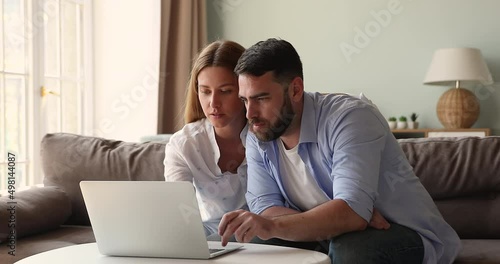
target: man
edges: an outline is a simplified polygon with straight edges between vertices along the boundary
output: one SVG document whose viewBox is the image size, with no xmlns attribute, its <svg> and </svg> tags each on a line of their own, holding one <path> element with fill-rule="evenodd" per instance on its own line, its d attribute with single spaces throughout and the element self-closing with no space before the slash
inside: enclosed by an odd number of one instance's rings
<svg viewBox="0 0 500 264">
<path fill-rule="evenodd" d="M 223 218 L 219 226 L 219 232 L 224 246 L 233 233 L 240 242 L 249 242 L 255 237 L 265 240 L 276 238 L 288 241 L 329 241 L 329 255 L 333 263 L 452 263 L 460 247 L 460 241 L 456 233 L 443 219 L 428 193 L 415 175 L 404 154 L 391 132 L 384 118 L 374 106 L 360 99 L 345 95 L 325 95 L 304 92 L 302 65 L 299 56 L 291 44 L 283 40 L 269 39 L 260 42 L 245 51 L 239 60 L 235 70 L 239 77 L 239 95 L 245 104 L 251 132 L 247 137 L 248 189 L 246 196 L 251 212 L 240 210 L 228 213 Z M 375 207 L 391 224 L 389 228 L 376 229 L 368 226 Z"/>
</svg>

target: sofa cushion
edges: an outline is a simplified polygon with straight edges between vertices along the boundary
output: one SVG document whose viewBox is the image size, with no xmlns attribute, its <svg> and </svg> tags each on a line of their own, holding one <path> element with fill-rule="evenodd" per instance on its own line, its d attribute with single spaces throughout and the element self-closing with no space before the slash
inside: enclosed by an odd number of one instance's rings
<svg viewBox="0 0 500 264">
<path fill-rule="evenodd" d="M 462 249 L 459 254 L 454 263 L 457 264 L 487 264 L 500 263 L 500 240 L 496 240 L 478 239 L 472 240 L 466 239 L 461 241 L 462 243 Z"/>
<path fill-rule="evenodd" d="M 489 194 L 465 197 L 461 197 L 435 201 L 436 204 L 443 217 L 453 228 L 462 239 L 500 239 L 500 226 L 498 221 L 500 218 L 500 193 Z"/>
<path fill-rule="evenodd" d="M 474 195 L 478 194 L 483 195 L 490 192 L 500 192 L 500 137 L 495 136 L 481 138 L 475 137 L 449 138 L 434 138 L 400 139 L 398 140 L 410 163 L 413 167 L 417 176 L 433 198 L 437 200 L 441 199 Z"/>
<path fill-rule="evenodd" d="M 15 232 L 16 239 L 26 236 L 57 228 L 65 222 L 71 214 L 71 203 L 67 195 L 62 189 L 55 187 L 32 187 L 32 188 L 14 193 L 14 198 L 12 201 L 9 196 L 4 196 L 0 197 L 0 233 L 0 242 L 13 240 L 9 237 L 10 231 Z"/>
<path fill-rule="evenodd" d="M 71 200 L 73 212 L 67 223 L 68 224 L 89 225 L 90 223 L 78 182 L 85 180 L 115 180 L 128 181 L 132 180 L 143 181 L 164 181 L 163 164 L 165 143 L 160 142 L 130 143 L 121 141 L 63 133 L 46 134 L 41 143 L 42 167 L 45 175 L 44 182 L 45 186 L 58 186 L 65 190 Z"/>
</svg>

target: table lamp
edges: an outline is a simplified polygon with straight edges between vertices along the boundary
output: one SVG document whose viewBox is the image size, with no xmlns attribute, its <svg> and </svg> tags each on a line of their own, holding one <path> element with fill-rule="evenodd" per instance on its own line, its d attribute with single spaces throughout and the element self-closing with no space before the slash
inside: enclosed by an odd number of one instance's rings
<svg viewBox="0 0 500 264">
<path fill-rule="evenodd" d="M 459 86 L 465 82 L 474 83 L 479 82 L 484 85 L 488 85 L 494 83 L 492 77 L 479 49 L 473 48 L 448 48 L 437 50 L 434 54 L 423 84 L 448 86 L 454 84 L 455 86 L 444 93 L 440 98 L 437 105 L 437 116 L 445 128 L 469 128 L 477 121 L 480 111 L 480 106 L 477 97 L 470 91 Z"/>
</svg>

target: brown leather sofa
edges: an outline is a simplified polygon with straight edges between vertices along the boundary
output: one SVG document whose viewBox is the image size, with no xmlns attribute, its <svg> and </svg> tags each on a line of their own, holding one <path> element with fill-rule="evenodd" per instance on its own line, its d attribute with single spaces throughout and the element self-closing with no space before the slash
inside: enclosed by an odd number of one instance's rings
<svg viewBox="0 0 500 264">
<path fill-rule="evenodd" d="M 11 216 L 8 205 L 9 197 L 0 197 L 0 263 L 11 263 L 34 254 L 61 247 L 95 241 L 79 187 L 80 180 L 140 180 L 163 181 L 163 163 L 165 142 L 130 143 L 106 139 L 60 133 L 46 135 L 41 144 L 41 156 L 45 177 L 44 182 L 45 186 L 15 193 L 16 204 L 15 217 L 15 228 L 10 228 L 7 224 Z M 463 248 L 456 263 L 500 263 L 500 136 L 486 138 L 431 138 L 398 140 L 416 173 L 432 196 L 445 219 L 452 225 L 463 240 Z M 15 248 L 15 256 L 9 255 L 11 248 Z M 15 241 L 9 232 L 15 231 Z"/>
</svg>

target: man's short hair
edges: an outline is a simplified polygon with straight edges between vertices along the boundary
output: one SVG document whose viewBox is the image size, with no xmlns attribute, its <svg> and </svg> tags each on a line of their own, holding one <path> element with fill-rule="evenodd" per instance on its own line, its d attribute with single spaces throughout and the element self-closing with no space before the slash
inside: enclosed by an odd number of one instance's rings
<svg viewBox="0 0 500 264">
<path fill-rule="evenodd" d="M 235 73 L 239 75 L 241 74 L 245 74 L 259 77 L 270 71 L 273 72 L 274 80 L 282 85 L 288 85 L 295 77 L 299 77 L 303 79 L 303 72 L 302 63 L 298 54 L 294 47 L 289 42 L 279 39 L 271 38 L 264 41 L 260 41 L 244 51 L 235 68 Z"/>
</svg>

